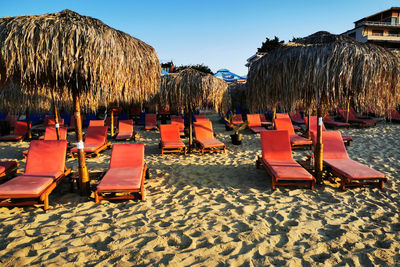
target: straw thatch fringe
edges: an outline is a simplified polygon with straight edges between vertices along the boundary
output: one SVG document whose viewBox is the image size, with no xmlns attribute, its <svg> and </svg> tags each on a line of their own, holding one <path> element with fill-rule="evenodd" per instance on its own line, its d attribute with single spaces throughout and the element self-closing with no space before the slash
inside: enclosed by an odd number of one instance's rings
<svg viewBox="0 0 400 267">
<path fill-rule="evenodd" d="M 326 109 L 338 105 L 344 105 L 349 101 L 359 108 L 371 107 L 379 113 L 383 113 L 387 107 L 393 106 L 400 101 L 400 78 L 399 57 L 387 49 L 375 45 L 360 43 L 348 37 L 334 35 L 324 32 L 320 32 L 300 40 L 296 43 L 290 43 L 272 51 L 252 65 L 248 75 L 248 88 L 246 95 L 249 106 L 254 111 L 279 102 L 284 109 L 293 110 L 299 102 L 307 109 L 312 108 L 316 105 L 322 106 Z"/>
<path fill-rule="evenodd" d="M 227 95 L 227 83 L 222 80 L 215 77 L 190 68 L 182 70 L 178 73 L 174 73 L 162 77 L 161 84 L 161 90 L 158 99 L 161 105 L 168 105 L 173 108 L 186 110 L 200 108 L 211 108 L 217 111 L 228 108 L 230 104 L 230 100 Z"/>
<path fill-rule="evenodd" d="M 114 29 L 93 18 L 80 15 L 68 9 L 57 13 L 34 16 L 27 16 L 9 17 L 0 19 L 0 89 L 16 85 L 32 95 L 31 100 L 36 96 L 50 95 L 53 90 L 64 100 L 72 99 L 72 93 L 78 93 L 84 109 L 96 110 L 99 103 L 103 104 L 111 101 L 136 103 L 144 101 L 151 97 L 158 91 L 161 71 L 159 61 L 153 48 L 145 43 L 122 32 Z"/>
</svg>

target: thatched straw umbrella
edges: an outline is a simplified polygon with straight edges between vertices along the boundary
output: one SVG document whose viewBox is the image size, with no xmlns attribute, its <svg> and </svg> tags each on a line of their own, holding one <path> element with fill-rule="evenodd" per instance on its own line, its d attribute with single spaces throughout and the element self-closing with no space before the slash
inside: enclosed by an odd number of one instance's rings
<svg viewBox="0 0 400 267">
<path fill-rule="evenodd" d="M 7 17 L 0 19 L 0 91 L 11 83 L 16 84 L 29 93 L 35 95 L 55 95 L 62 101 L 66 101 L 74 111 L 77 123 L 76 128 L 79 163 L 79 171 L 82 192 L 88 192 L 89 180 L 83 149 L 81 117 L 81 103 L 84 109 L 94 111 L 101 105 L 111 102 L 138 102 L 145 101 L 158 91 L 161 68 L 157 57 L 153 48 L 145 43 L 122 32 L 114 29 L 91 17 L 83 16 L 69 10 L 65 10 L 57 13 L 34 16 Z"/>
<path fill-rule="evenodd" d="M 278 100 L 283 109 L 292 110 L 300 101 L 307 110 L 317 106 L 318 125 L 317 142 L 316 165 L 317 176 L 321 179 L 322 165 L 322 114 L 330 107 L 352 101 L 356 107 L 363 108 L 370 106 L 382 114 L 386 108 L 400 102 L 400 79 L 399 58 L 389 50 L 375 45 L 360 43 L 348 37 L 333 35 L 326 32 L 319 32 L 294 43 L 290 43 L 272 51 L 256 62 L 251 68 L 248 75 L 248 83 L 247 100 L 251 108 L 255 109 L 267 105 L 274 105 Z"/>
<path fill-rule="evenodd" d="M 178 73 L 174 73 L 162 77 L 161 86 L 159 97 L 160 104 L 165 105 L 167 104 L 176 109 L 182 109 L 188 112 L 189 122 L 189 145 L 192 146 L 192 111 L 198 108 L 211 108 L 218 112 L 223 104 L 229 103 L 226 94 L 228 83 L 209 74 L 204 73 L 191 68 L 187 68 Z"/>
</svg>

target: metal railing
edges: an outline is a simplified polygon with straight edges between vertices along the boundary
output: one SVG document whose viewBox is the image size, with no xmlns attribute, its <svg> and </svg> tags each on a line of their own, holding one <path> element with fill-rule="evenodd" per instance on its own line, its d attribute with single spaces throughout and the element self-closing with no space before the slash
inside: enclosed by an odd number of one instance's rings
<svg viewBox="0 0 400 267">
<path fill-rule="evenodd" d="M 392 26 L 397 27 L 395 26 L 400 26 L 400 23 L 384 22 L 367 21 L 364 21 L 359 23 L 360 27 L 362 25 L 379 26 Z"/>
</svg>

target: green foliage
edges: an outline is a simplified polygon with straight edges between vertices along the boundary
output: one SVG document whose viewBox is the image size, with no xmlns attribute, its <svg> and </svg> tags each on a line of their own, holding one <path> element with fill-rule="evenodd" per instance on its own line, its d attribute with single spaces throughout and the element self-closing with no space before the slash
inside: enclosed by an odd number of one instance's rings
<svg viewBox="0 0 400 267">
<path fill-rule="evenodd" d="M 239 125 L 235 124 L 232 123 L 233 117 L 232 115 L 229 115 L 229 117 L 225 117 L 223 118 L 227 121 L 227 125 L 233 129 L 236 135 L 240 133 L 238 132 L 246 128 L 248 124 L 248 122 L 244 122 L 240 124 Z"/>
<path fill-rule="evenodd" d="M 269 52 L 273 50 L 278 47 L 282 46 L 284 42 L 282 39 L 281 42 L 277 36 L 275 36 L 274 39 L 272 39 L 266 38 L 266 41 L 262 43 L 262 44 L 261 48 L 258 48 L 258 52 Z"/>
<path fill-rule="evenodd" d="M 174 72 L 178 72 L 184 69 L 188 68 L 192 68 L 196 70 L 201 71 L 201 72 L 209 74 L 214 75 L 214 74 L 208 66 L 201 64 L 198 64 L 194 65 L 182 65 L 174 68 Z"/>
</svg>

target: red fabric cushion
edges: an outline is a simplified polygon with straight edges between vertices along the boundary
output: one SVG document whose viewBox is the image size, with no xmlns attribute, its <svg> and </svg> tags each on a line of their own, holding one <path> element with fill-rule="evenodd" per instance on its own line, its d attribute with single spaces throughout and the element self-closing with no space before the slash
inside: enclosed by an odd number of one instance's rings
<svg viewBox="0 0 400 267">
<path fill-rule="evenodd" d="M 139 167 L 143 167 L 144 163 L 144 143 L 137 143 L 135 144 L 114 144 L 112 150 L 110 164 L 109 168 L 122 168 Z"/>
<path fill-rule="evenodd" d="M 47 187 L 53 183 L 53 178 L 46 177 L 42 177 L 38 176 L 33 178 L 29 176 L 21 175 L 5 183 L 0 185 L 0 198 L 4 198 L 13 197 L 15 198 L 20 197 L 38 197 Z"/>
<path fill-rule="evenodd" d="M 312 140 L 310 140 L 306 138 L 299 136 L 295 134 L 294 135 L 290 135 L 290 141 L 292 145 L 310 145 L 312 144 Z"/>
<path fill-rule="evenodd" d="M 107 133 L 108 127 L 106 126 L 89 126 L 86 133 L 85 142 L 85 146 L 88 146 L 89 148 L 89 144 L 102 144 L 106 143 L 107 139 Z"/>
<path fill-rule="evenodd" d="M 161 141 L 162 147 L 167 148 L 176 148 L 185 147 L 185 144 L 181 141 Z"/>
<path fill-rule="evenodd" d="M 44 140 L 57 140 L 56 128 L 54 126 L 52 127 L 46 127 L 45 133 L 44 136 Z M 67 136 L 67 128 L 59 128 L 60 132 L 60 140 L 66 140 Z"/>
<path fill-rule="evenodd" d="M 115 139 L 118 140 L 122 140 L 129 139 L 133 137 L 133 133 L 118 133 L 118 134 Z"/>
<path fill-rule="evenodd" d="M 6 135 L 8 136 L 4 136 L 0 137 L 0 140 L 3 141 L 15 141 L 19 140 L 23 138 L 23 135 Z"/>
<path fill-rule="evenodd" d="M 15 161 L 0 161 L 0 174 L 3 173 L 9 169 L 13 168 L 13 167 L 17 166 L 17 162 Z"/>
<path fill-rule="evenodd" d="M 207 120 L 209 121 L 195 122 L 194 124 L 194 128 L 195 136 L 196 140 L 200 140 L 213 139 L 214 137 L 213 132 L 212 125 L 211 121 Z"/>
<path fill-rule="evenodd" d="M 98 191 L 126 190 L 131 189 L 139 189 L 141 185 L 141 181 L 143 178 L 143 166 L 141 167 L 117 168 L 109 169 L 97 187 Z"/>
<path fill-rule="evenodd" d="M 289 160 L 281 160 L 283 161 L 275 160 L 264 160 L 263 158 L 264 163 L 265 163 L 276 178 L 278 180 L 314 180 L 314 177 L 296 162 L 293 159 Z"/>
<path fill-rule="evenodd" d="M 242 115 L 240 114 L 234 114 L 232 117 L 232 123 L 235 124 L 242 124 L 243 122 Z"/>
<path fill-rule="evenodd" d="M 89 122 L 89 126 L 105 126 L 104 121 L 105 120 L 90 120 Z"/>
<path fill-rule="evenodd" d="M 214 138 L 210 139 L 196 139 L 204 148 L 221 147 L 225 146 L 225 144 L 218 140 Z"/>
<path fill-rule="evenodd" d="M 25 135 L 27 132 L 27 123 L 22 121 L 17 121 L 15 126 L 13 134 L 17 136 L 20 135 Z"/>
<path fill-rule="evenodd" d="M 345 159 L 349 158 L 345 147 L 343 141 L 341 134 L 339 131 L 326 131 L 322 133 L 323 152 L 323 156 L 324 160 L 327 159 L 338 159 L 342 158 Z M 317 133 L 315 132 L 311 132 L 312 139 L 315 150 L 317 138 Z"/>
<path fill-rule="evenodd" d="M 133 131 L 133 120 L 120 120 L 118 126 L 118 135 L 125 135 L 129 134 L 132 135 Z"/>
<path fill-rule="evenodd" d="M 317 116 L 310 116 L 310 131 L 317 131 L 317 120 L 318 122 Z M 306 116 L 304 117 L 304 121 L 307 127 L 308 124 L 308 117 Z M 326 131 L 326 129 L 324 123 L 322 123 L 322 130 L 325 131 Z"/>
<path fill-rule="evenodd" d="M 291 135 L 295 135 L 295 134 L 292 123 L 290 118 L 276 118 L 278 119 L 274 119 L 274 123 L 276 131 L 277 130 L 287 130 L 290 136 Z"/>
<path fill-rule="evenodd" d="M 67 140 L 35 140 L 31 141 L 28 153 L 25 170 L 25 174 L 33 174 L 52 173 L 63 172 L 65 167 L 66 150 L 67 146 Z"/>
<path fill-rule="evenodd" d="M 324 163 L 328 165 L 332 168 L 337 172 L 348 178 L 353 179 L 364 179 L 385 178 L 384 174 L 358 162 L 348 158 L 342 159 L 324 159 Z"/>
<path fill-rule="evenodd" d="M 180 135 L 178 126 L 174 124 L 164 124 L 160 125 L 160 130 L 161 142 L 170 141 L 181 141 L 180 139 Z"/>
<path fill-rule="evenodd" d="M 156 114 L 145 114 L 145 125 L 149 127 L 150 126 L 158 125 L 157 124 Z"/>
<path fill-rule="evenodd" d="M 261 127 L 261 122 L 260 115 L 258 114 L 247 114 L 248 127 L 250 128 L 251 127 Z"/>
<path fill-rule="evenodd" d="M 292 155 L 288 132 L 285 130 L 273 130 L 271 131 L 265 131 L 261 132 L 260 139 L 261 137 L 262 158 L 266 160 L 293 160 Z"/>
<path fill-rule="evenodd" d="M 171 124 L 179 126 L 178 127 L 179 131 L 184 131 L 185 126 L 184 125 L 184 119 L 176 119 L 172 120 L 171 118 Z"/>
<path fill-rule="evenodd" d="M 286 118 L 290 118 L 288 113 L 276 113 L 276 119 Z"/>
</svg>

